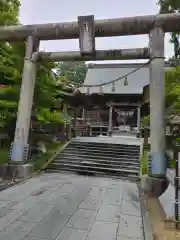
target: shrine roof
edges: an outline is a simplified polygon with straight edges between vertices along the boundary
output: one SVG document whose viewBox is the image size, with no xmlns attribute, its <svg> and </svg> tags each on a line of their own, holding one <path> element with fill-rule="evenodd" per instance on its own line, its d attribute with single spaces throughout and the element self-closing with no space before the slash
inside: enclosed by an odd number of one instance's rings
<svg viewBox="0 0 180 240">
<path fill-rule="evenodd" d="M 139 94 L 139 95 L 143 94 L 143 88 L 148 85 L 149 85 L 149 67 L 148 65 L 141 67 L 142 65 L 142 63 L 130 63 L 126 64 L 93 64 L 89 65 L 87 74 L 83 85 L 90 85 L 92 86 L 98 84 L 104 83 L 120 78 L 129 73 L 133 71 L 135 72 L 126 77 L 128 78 L 127 79 L 128 84 L 126 85 L 124 84 L 125 78 L 119 80 L 115 82 L 115 88 L 114 92 L 113 89 L 112 91 L 113 85 L 112 83 L 102 86 L 102 92 L 105 94 Z M 100 86 L 96 87 L 91 87 L 89 88 L 90 94 L 96 94 L 100 93 Z M 87 93 L 87 87 L 81 87 L 79 89 L 81 93 Z M 140 70 L 134 71 L 140 67 L 142 68 L 138 69 Z M 170 67 L 168 66 L 170 65 L 166 66 L 164 67 Z"/>
</svg>

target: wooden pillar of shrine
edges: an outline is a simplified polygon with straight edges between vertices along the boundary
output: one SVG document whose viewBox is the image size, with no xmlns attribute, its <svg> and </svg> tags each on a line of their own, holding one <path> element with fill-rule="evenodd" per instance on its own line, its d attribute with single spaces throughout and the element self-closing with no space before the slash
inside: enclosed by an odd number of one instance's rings
<svg viewBox="0 0 180 240">
<path fill-rule="evenodd" d="M 139 139 L 140 135 L 140 131 L 141 117 L 141 107 L 139 103 L 137 110 L 137 136 Z"/>
<path fill-rule="evenodd" d="M 74 115 L 72 123 L 72 137 L 76 137 L 76 123 L 77 115 L 77 111 L 78 110 L 74 109 L 74 114 L 72 115 Z"/>
<path fill-rule="evenodd" d="M 108 132 L 108 136 L 112 136 L 112 114 L 113 110 L 113 106 L 112 103 L 109 107 L 109 121 Z"/>
</svg>

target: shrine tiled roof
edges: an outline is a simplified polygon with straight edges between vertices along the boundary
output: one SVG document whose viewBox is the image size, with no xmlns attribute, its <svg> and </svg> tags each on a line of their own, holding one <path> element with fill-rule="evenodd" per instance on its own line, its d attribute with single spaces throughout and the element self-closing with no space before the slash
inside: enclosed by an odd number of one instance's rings
<svg viewBox="0 0 180 240">
<path fill-rule="evenodd" d="M 114 91 L 113 89 L 113 85 L 112 83 L 107 85 L 102 86 L 102 88 L 98 87 L 93 87 L 89 88 L 90 95 L 92 93 L 100 93 L 100 91 L 105 94 L 143 94 L 143 88 L 149 84 L 149 69 L 148 65 L 146 65 L 139 70 L 128 76 L 127 79 L 128 85 L 124 84 L 125 80 L 125 78 L 122 79 L 114 83 Z M 89 66 L 87 74 L 83 85 L 92 85 L 108 82 L 121 77 L 131 72 L 136 69 L 140 66 L 142 66 L 141 62 L 137 64 L 92 64 Z M 83 93 L 87 93 L 88 89 L 87 87 L 82 87 L 78 90 Z"/>
</svg>

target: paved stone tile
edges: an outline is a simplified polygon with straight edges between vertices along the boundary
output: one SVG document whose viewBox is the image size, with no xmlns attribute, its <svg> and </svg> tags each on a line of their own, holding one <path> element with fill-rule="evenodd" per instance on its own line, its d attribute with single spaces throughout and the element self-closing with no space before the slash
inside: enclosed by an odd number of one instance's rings
<svg viewBox="0 0 180 240">
<path fill-rule="evenodd" d="M 9 209 L 3 208 L 5 209 L 1 209 L 0 212 L 0 218 L 2 218 L 6 216 L 8 214 L 13 211 L 13 209 Z"/>
<path fill-rule="evenodd" d="M 47 215 L 53 210 L 54 206 L 51 204 L 44 203 L 40 203 L 38 204 L 30 210 L 22 215 L 18 220 L 24 222 L 28 222 L 32 223 L 36 222 L 37 223 L 43 220 L 43 218 Z"/>
<path fill-rule="evenodd" d="M 56 238 L 57 234 L 58 235 L 65 225 L 69 218 L 69 216 L 62 215 L 60 212 L 55 209 L 46 217 L 43 220 L 40 224 L 35 227 L 29 235 L 31 236 L 48 239 L 48 240 L 52 240 Z"/>
<path fill-rule="evenodd" d="M 139 201 L 139 195 L 137 186 L 132 183 L 132 185 L 128 184 L 125 184 L 123 188 L 123 199 L 127 201 Z"/>
<path fill-rule="evenodd" d="M 74 190 L 74 186 L 73 188 L 72 184 L 66 184 L 62 185 L 62 187 L 58 190 L 62 193 L 67 193 L 68 194 Z"/>
<path fill-rule="evenodd" d="M 120 206 L 115 206 L 106 204 L 102 204 L 100 209 L 97 215 L 96 220 L 99 221 L 113 222 L 118 222 L 120 218 Z"/>
<path fill-rule="evenodd" d="M 21 196 L 20 194 L 18 193 L 22 191 L 17 191 L 16 193 L 12 194 L 5 194 L 2 190 L 2 195 L 0 196 L 0 200 L 3 201 L 19 201 L 27 197 L 29 193 L 30 192 L 26 193 L 28 192 L 22 192 Z"/>
<path fill-rule="evenodd" d="M 37 190 L 42 188 L 43 186 L 44 188 L 44 183 L 39 184 L 35 183 L 31 184 L 24 183 L 24 184 L 17 185 L 8 189 L 1 192 L 0 200 L 4 200 L 13 201 L 20 201 L 26 198 L 32 194 L 30 193 L 32 193 Z M 6 191 L 10 189 L 11 191 L 12 192 L 8 192 Z"/>
<path fill-rule="evenodd" d="M 82 200 L 78 203 L 77 202 L 73 202 L 73 200 L 67 199 L 55 207 L 57 210 L 58 211 L 63 215 L 71 215 L 69 216 L 73 215 L 74 211 L 75 212 L 79 205 Z"/>
<path fill-rule="evenodd" d="M 49 240 L 47 239 L 39 238 L 31 236 L 27 236 L 22 240 Z"/>
<path fill-rule="evenodd" d="M 12 205 L 12 209 L 21 210 L 25 210 L 27 211 L 32 208 L 38 203 L 42 200 L 35 196 L 28 196 L 25 200 L 18 203 L 13 206 Z"/>
<path fill-rule="evenodd" d="M 60 187 L 64 184 L 65 180 L 55 179 L 49 179 L 45 180 L 41 180 L 42 183 L 46 184 L 47 187 L 52 187 L 50 188 L 55 187 Z M 69 180 L 68 183 L 71 183 Z"/>
<path fill-rule="evenodd" d="M 93 210 L 79 209 L 78 209 L 70 219 L 67 224 L 66 226 L 72 228 L 74 228 L 82 230 L 89 230 L 91 227 L 94 220 L 96 216 L 97 212 Z"/>
<path fill-rule="evenodd" d="M 120 220 L 119 228 L 118 231 L 118 235 L 123 236 L 129 237 L 134 239 L 136 238 L 140 238 L 141 240 L 142 234 L 142 221 L 141 217 L 132 216 L 126 215 L 121 215 Z"/>
<path fill-rule="evenodd" d="M 55 240 L 85 240 L 87 236 L 88 232 L 84 230 L 82 230 L 70 228 L 65 227 L 60 233 Z"/>
<path fill-rule="evenodd" d="M 93 178 L 91 182 L 93 187 L 96 187 L 107 188 L 111 186 L 111 182 L 110 179 L 101 179 L 101 180 L 97 178 L 95 179 Z"/>
<path fill-rule="evenodd" d="M 139 216 L 140 218 L 141 214 L 140 203 L 135 201 L 128 202 L 124 200 L 122 202 L 121 209 L 121 213 L 124 215 L 128 215 Z"/>
<path fill-rule="evenodd" d="M 2 209 L 7 206 L 10 201 L 7 201 L 3 200 L 5 201 L 0 201 L 0 209 Z"/>
<path fill-rule="evenodd" d="M 0 199 L 0 239 L 5 240 L 56 240 L 103 240 L 129 240 L 141 240 L 142 224 L 140 215 L 139 198 L 137 185 L 131 182 L 105 178 L 78 176 L 74 174 L 53 174 L 46 173 L 31 179 L 27 182 L 1 192 Z"/>
<path fill-rule="evenodd" d="M 61 203 L 68 194 L 63 192 L 64 193 L 60 192 L 55 192 L 57 191 L 53 192 L 44 199 L 43 200 L 44 203 L 48 204 L 57 205 Z"/>
<path fill-rule="evenodd" d="M 7 205 L 2 209 L 11 209 L 12 208 L 13 210 L 14 205 L 15 205 L 19 203 L 18 201 L 7 201 Z"/>
<path fill-rule="evenodd" d="M 39 189 L 34 190 L 36 191 L 31 192 L 30 196 L 37 196 L 42 199 L 45 199 L 46 198 L 52 193 L 56 190 L 57 186 L 45 186 Z"/>
<path fill-rule="evenodd" d="M 10 224 L 16 220 L 22 215 L 26 212 L 23 210 L 19 211 L 21 210 L 14 210 L 5 215 L 4 217 L 0 219 L 0 231 L 2 230 Z"/>
<path fill-rule="evenodd" d="M 139 238 L 133 238 L 135 237 L 131 238 L 124 236 L 117 236 L 117 239 L 115 240 L 144 240 Z"/>
<path fill-rule="evenodd" d="M 18 185 L 16 185 L 12 187 L 5 189 L 3 192 L 4 195 L 8 195 L 17 194 L 18 191 L 21 191 L 26 189 L 27 192 L 26 186 L 29 184 L 25 183 L 24 184 Z"/>
<path fill-rule="evenodd" d="M 123 185 L 122 184 L 120 185 L 110 185 L 108 188 L 107 193 L 112 194 L 118 194 L 122 195 L 123 191 Z"/>
<path fill-rule="evenodd" d="M 97 197 L 99 196 L 87 196 L 84 201 L 80 204 L 79 208 L 94 210 L 99 210 L 103 200 L 103 197 L 101 196 Z"/>
<path fill-rule="evenodd" d="M 106 188 L 98 187 L 92 187 L 92 189 L 89 193 L 90 196 L 104 196 L 106 194 L 107 190 Z"/>
<path fill-rule="evenodd" d="M 91 183 L 92 182 L 88 179 L 83 179 L 82 178 L 72 181 L 72 186 L 76 189 L 80 190 L 84 190 L 92 186 Z"/>
<path fill-rule="evenodd" d="M 115 240 L 116 238 L 118 227 L 118 223 L 113 223 L 103 222 L 95 221 L 89 234 L 86 240 Z"/>
<path fill-rule="evenodd" d="M 85 198 L 88 194 L 91 188 L 90 188 L 86 190 L 75 190 L 68 195 L 67 198 L 68 199 L 74 202 L 76 202 L 80 204 Z"/>
<path fill-rule="evenodd" d="M 111 194 L 108 192 L 104 198 L 103 200 L 103 204 L 113 205 L 117 205 L 118 206 L 119 204 L 119 207 L 122 203 L 122 195 L 120 194 Z"/>
<path fill-rule="evenodd" d="M 5 240 L 20 240 L 24 239 L 24 238 L 32 229 L 34 225 L 35 227 L 35 224 L 31 224 L 23 222 L 18 221 L 14 221 L 14 222 L 10 224 L 10 225 L 0 232 L 0 239 Z"/>
</svg>

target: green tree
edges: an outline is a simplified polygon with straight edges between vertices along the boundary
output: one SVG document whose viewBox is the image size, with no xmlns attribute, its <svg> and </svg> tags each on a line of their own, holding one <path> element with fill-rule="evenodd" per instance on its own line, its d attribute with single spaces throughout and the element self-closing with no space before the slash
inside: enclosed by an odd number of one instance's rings
<svg viewBox="0 0 180 240">
<path fill-rule="evenodd" d="M 67 82 L 70 82 L 76 85 L 82 85 L 86 76 L 87 72 L 87 64 L 86 66 L 85 62 L 75 62 L 71 61 L 73 62 L 61 62 L 57 63 L 57 68 L 56 66 L 57 73 L 59 76 L 64 77 Z"/>
<path fill-rule="evenodd" d="M 179 112 L 180 112 L 180 67 L 177 67 L 167 71 L 165 76 L 166 84 L 166 104 L 167 114 L 175 114 Z"/>
<path fill-rule="evenodd" d="M 167 71 L 166 74 L 166 107 L 167 109 L 166 114 L 177 114 L 180 110 L 180 66 L 177 67 Z M 158 3 L 160 7 L 160 13 L 176 13 L 180 12 L 180 1 L 178 0 L 159 0 Z M 176 59 L 180 58 L 180 32 L 173 32 L 172 34 L 171 32 L 171 37 L 170 41 L 174 46 L 174 55 L 171 59 Z"/>
<path fill-rule="evenodd" d="M 166 103 L 165 101 L 166 106 L 166 110 L 165 112 L 166 116 L 177 115 L 175 114 L 180 113 L 180 66 L 179 66 L 177 67 L 176 67 L 166 71 L 165 74 L 165 83 Z M 145 116 L 141 123 L 143 127 L 146 123 L 146 125 L 149 125 L 150 121 L 150 116 Z"/>
<path fill-rule="evenodd" d="M 180 12 L 180 1 L 178 0 L 159 0 L 158 5 L 159 3 L 160 9 L 160 13 L 175 13 Z M 174 45 L 174 52 L 175 58 L 180 58 L 180 32 L 174 32 L 172 33 L 171 34 L 171 40 L 170 40 Z"/>
<path fill-rule="evenodd" d="M 32 113 L 33 116 L 37 116 L 37 121 L 44 123 L 59 123 L 63 121 L 63 117 L 60 113 L 60 107 L 63 96 L 72 89 L 66 87 L 67 81 L 79 83 L 83 82 L 86 72 L 86 67 L 85 63 L 81 62 L 79 63 L 59 63 L 58 64 L 52 63 L 46 63 L 38 64 L 37 69 L 37 74 Z M 25 50 L 25 42 L 10 43 L 4 42 L 6 43 L 0 43 L 0 111 L 1 109 L 0 118 L 0 128 L 6 128 L 16 117 L 18 105 L 24 60 Z M 0 25 L 10 25 L 19 24 L 18 16 L 20 3 L 18 0 L 0 0 L 1 15 L 0 16 Z M 51 69 L 55 69 L 57 65 L 58 73 L 55 78 L 51 72 Z"/>
<path fill-rule="evenodd" d="M 58 94 L 59 89 L 62 89 L 64 84 L 62 79 L 62 84 L 59 83 L 61 83 L 61 79 L 57 76 L 56 76 L 52 73 L 51 69 L 54 69 L 56 65 L 55 63 L 44 63 L 41 65 L 39 65 L 37 73 L 36 83 L 34 95 L 33 110 L 33 115 L 36 114 L 39 121 L 43 123 L 48 123 L 52 122 L 57 123 L 61 123 L 63 122 L 62 117 L 59 111 L 60 111 L 61 103 L 62 99 L 61 98 Z"/>
<path fill-rule="evenodd" d="M 0 111 L 1 109 L 0 118 L 0 127 L 4 127 L 4 126 L 8 125 L 8 121 L 13 117 L 17 110 L 17 103 L 19 92 L 20 79 L 21 75 L 23 58 L 24 54 L 24 43 L 16 43 L 12 44 L 5 42 L 0 44 L 0 86 L 1 84 L 0 91 Z M 18 0 L 1 0 L 1 4 L 0 25 L 10 25 L 19 23 L 18 19 L 18 15 L 20 3 Z"/>
</svg>

